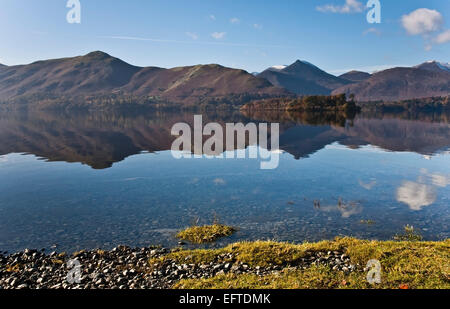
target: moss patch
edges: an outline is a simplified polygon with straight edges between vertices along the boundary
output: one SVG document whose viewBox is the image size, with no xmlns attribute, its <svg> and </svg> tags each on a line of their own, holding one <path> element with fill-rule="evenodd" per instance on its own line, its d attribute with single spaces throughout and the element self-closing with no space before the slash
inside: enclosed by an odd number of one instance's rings
<svg viewBox="0 0 450 309">
<path fill-rule="evenodd" d="M 212 242 L 220 238 L 230 236 L 235 232 L 235 228 L 219 224 L 212 224 L 214 225 L 196 226 L 185 229 L 177 234 L 177 238 L 188 241 L 198 244 Z"/>
</svg>

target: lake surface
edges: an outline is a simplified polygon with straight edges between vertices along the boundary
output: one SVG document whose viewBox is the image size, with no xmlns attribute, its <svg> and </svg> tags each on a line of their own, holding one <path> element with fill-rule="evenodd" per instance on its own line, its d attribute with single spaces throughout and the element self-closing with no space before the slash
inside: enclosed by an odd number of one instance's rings
<svg viewBox="0 0 450 309">
<path fill-rule="evenodd" d="M 334 115 L 305 115 L 263 114 L 243 115 L 238 112 L 204 113 L 205 122 L 280 122 L 280 163 L 276 170 L 261 170 L 259 159 L 173 159 L 170 149 L 174 138 L 171 134 L 172 125 L 179 122 L 193 123 L 193 113 L 185 112 L 94 113 L 62 112 L 0 112 L 0 251 L 12 252 L 26 248 L 55 248 L 59 251 L 98 248 L 108 249 L 120 244 L 135 246 L 157 245 L 176 246 L 175 232 L 194 223 L 207 224 L 217 219 L 222 223 L 238 227 L 239 231 L 234 236 L 214 244 L 218 246 L 239 240 L 271 239 L 294 242 L 313 241 L 346 235 L 362 238 L 390 239 L 407 224 L 413 225 L 427 240 L 450 238 L 450 116 L 441 114 L 357 115 L 355 119 L 347 119 Z M 372 225 L 361 220 L 373 220 Z"/>
</svg>

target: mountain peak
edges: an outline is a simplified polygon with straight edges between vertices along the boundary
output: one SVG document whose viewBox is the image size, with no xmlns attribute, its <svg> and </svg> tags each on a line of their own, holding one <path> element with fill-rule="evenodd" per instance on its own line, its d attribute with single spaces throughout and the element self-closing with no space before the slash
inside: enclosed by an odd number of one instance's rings
<svg viewBox="0 0 450 309">
<path fill-rule="evenodd" d="M 316 67 L 316 66 L 309 62 L 304 60 L 297 60 L 291 65 L 307 65 L 311 66 Z"/>
<path fill-rule="evenodd" d="M 370 74 L 366 72 L 355 70 L 353 70 L 339 76 L 341 78 L 354 82 L 358 82 L 366 80 L 371 77 L 371 74 Z"/>
<path fill-rule="evenodd" d="M 415 68 L 428 70 L 435 71 L 443 71 L 450 72 L 450 63 L 441 62 L 434 60 L 430 60 L 414 67 Z"/>
<path fill-rule="evenodd" d="M 100 59 L 98 60 L 104 59 L 113 58 L 113 57 L 106 53 L 102 51 L 94 51 L 89 53 L 84 56 L 83 57 L 95 59 Z"/>
<path fill-rule="evenodd" d="M 280 87 L 287 89 L 290 91 L 299 95 L 329 95 L 332 90 L 350 83 L 350 81 L 342 79 L 327 73 L 309 62 L 301 60 L 297 60 L 292 64 L 283 68 L 276 68 L 272 67 L 266 70 L 257 76 L 266 79 L 274 85 Z"/>
<path fill-rule="evenodd" d="M 326 73 L 315 65 L 307 61 L 303 60 L 297 60 L 292 64 L 283 69 L 283 71 L 288 72 L 297 72 L 306 70 L 307 71 L 318 71 L 322 72 L 326 74 Z"/>
</svg>

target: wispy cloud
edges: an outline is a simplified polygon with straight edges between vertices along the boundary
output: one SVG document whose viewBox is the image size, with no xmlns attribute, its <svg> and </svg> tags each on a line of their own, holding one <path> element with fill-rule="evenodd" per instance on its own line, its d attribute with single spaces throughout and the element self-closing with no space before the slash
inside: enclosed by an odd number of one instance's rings
<svg viewBox="0 0 450 309">
<path fill-rule="evenodd" d="M 99 36 L 96 38 L 103 39 L 123 40 L 132 41 L 152 42 L 159 43 L 187 44 L 211 45 L 229 46 L 244 47 L 267 48 L 298 48 L 298 46 L 280 45 L 266 45 L 252 44 L 242 43 L 224 42 L 202 41 L 192 40 L 188 41 L 176 40 L 163 39 L 153 38 L 149 38 L 130 36 Z"/>
<path fill-rule="evenodd" d="M 239 19 L 235 17 L 230 19 L 230 23 L 235 24 L 239 24 L 240 23 L 240 19 Z"/>
<path fill-rule="evenodd" d="M 186 35 L 194 40 L 197 40 L 199 38 L 197 34 L 195 33 L 190 32 L 186 32 Z"/>
<path fill-rule="evenodd" d="M 226 32 L 213 32 L 211 35 L 214 39 L 219 40 L 224 38 L 226 34 Z"/>
<path fill-rule="evenodd" d="M 368 29 L 363 32 L 363 35 L 374 34 L 378 36 L 381 36 L 381 31 L 376 28 L 373 27 Z"/>
<path fill-rule="evenodd" d="M 210 16 L 209 14 L 209 19 L 212 20 L 216 21 L 214 20 L 216 20 L 216 16 L 211 14 Z"/>
<path fill-rule="evenodd" d="M 336 13 L 343 14 L 358 13 L 362 12 L 364 7 L 362 3 L 360 1 L 356 0 L 346 0 L 345 4 L 341 5 L 337 5 L 329 4 L 321 6 L 317 6 L 316 9 L 317 11 L 325 13 Z"/>
<path fill-rule="evenodd" d="M 253 24 L 253 26 L 255 29 L 262 30 L 263 29 L 263 25 L 259 24 L 255 24 L 257 23 Z"/>
<path fill-rule="evenodd" d="M 440 44 L 444 44 L 450 42 L 450 29 L 447 30 L 439 34 L 434 40 L 435 43 Z"/>
</svg>

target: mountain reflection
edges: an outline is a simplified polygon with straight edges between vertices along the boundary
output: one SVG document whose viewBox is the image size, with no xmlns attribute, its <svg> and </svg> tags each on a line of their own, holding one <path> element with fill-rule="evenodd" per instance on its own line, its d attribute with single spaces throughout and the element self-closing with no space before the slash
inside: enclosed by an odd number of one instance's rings
<svg viewBox="0 0 450 309">
<path fill-rule="evenodd" d="M 90 166 L 95 169 L 105 169 L 130 156 L 144 151 L 153 152 L 170 150 L 175 137 L 171 135 L 171 128 L 176 123 L 183 122 L 193 125 L 193 114 L 186 112 L 155 112 L 133 113 L 107 112 L 103 113 L 23 111 L 19 112 L 1 112 L 0 117 L 0 155 L 12 153 L 23 153 L 32 154 L 50 161 L 79 162 Z M 284 113 L 254 114 L 242 114 L 237 111 L 231 112 L 210 112 L 202 114 L 204 123 L 215 122 L 220 124 L 242 122 L 280 122 L 280 149 L 289 153 L 297 159 L 304 158 L 329 145 L 337 142 L 350 148 L 357 148 L 369 144 L 391 151 L 408 151 L 430 156 L 442 151 L 448 151 L 450 144 L 450 127 L 447 115 L 436 114 L 410 115 L 362 114 L 355 117 L 337 114 L 288 114 Z M 400 192 L 399 199 L 408 203 L 413 208 L 423 207 L 431 201 L 432 195 L 422 188 L 414 187 L 412 183 L 405 183 Z M 423 192 L 422 197 L 413 197 L 422 201 L 408 202 L 411 191 Z M 448 179 L 434 175 L 435 182 L 448 184 Z M 360 183 L 369 190 L 374 184 L 370 183 Z"/>
</svg>

